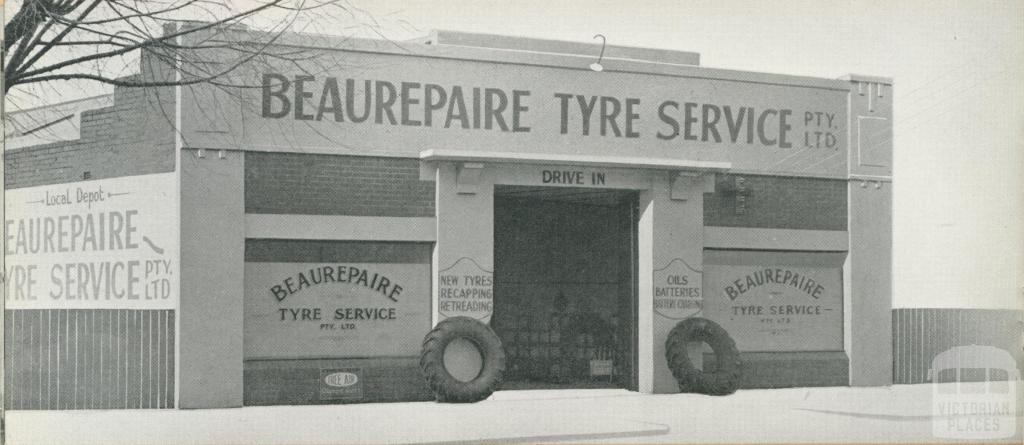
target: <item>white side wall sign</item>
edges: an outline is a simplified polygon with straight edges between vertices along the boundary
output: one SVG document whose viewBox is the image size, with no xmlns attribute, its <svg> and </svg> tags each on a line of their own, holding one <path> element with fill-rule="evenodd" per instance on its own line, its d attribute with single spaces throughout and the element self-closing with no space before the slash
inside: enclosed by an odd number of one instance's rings
<svg viewBox="0 0 1024 445">
<path fill-rule="evenodd" d="M 430 264 L 352 263 L 265 263 L 251 262 L 245 264 L 244 345 L 246 358 L 311 358 L 393 356 L 410 356 L 418 354 L 422 338 L 430 329 Z"/>
<path fill-rule="evenodd" d="M 843 348 L 842 287 L 839 268 L 818 268 L 768 264 L 763 266 L 705 265 L 705 316 L 719 323 L 732 335 L 740 351 L 837 351 Z"/>
<path fill-rule="evenodd" d="M 5 193 L 4 252 L 6 256 L 5 285 L 6 307 L 10 309 L 174 309 L 179 296 L 177 276 L 179 272 L 178 219 L 175 213 L 176 186 L 174 172 L 60 184 L 9 190 Z"/>
</svg>

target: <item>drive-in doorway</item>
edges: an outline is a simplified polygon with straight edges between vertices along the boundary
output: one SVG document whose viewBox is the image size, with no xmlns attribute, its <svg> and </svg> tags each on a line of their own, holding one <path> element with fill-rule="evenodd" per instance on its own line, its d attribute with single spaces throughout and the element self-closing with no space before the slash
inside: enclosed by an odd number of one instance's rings
<svg viewBox="0 0 1024 445">
<path fill-rule="evenodd" d="M 491 325 L 502 341 L 506 355 L 505 389 L 601 388 L 624 388 L 637 391 L 637 259 L 636 220 L 638 193 L 624 190 L 511 186 L 496 186 L 494 198 L 494 309 Z"/>
</svg>

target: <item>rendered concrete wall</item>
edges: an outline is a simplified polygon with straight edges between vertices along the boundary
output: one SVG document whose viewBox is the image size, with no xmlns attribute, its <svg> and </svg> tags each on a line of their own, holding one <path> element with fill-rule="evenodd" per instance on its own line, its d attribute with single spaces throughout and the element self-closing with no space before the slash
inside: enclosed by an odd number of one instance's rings
<svg viewBox="0 0 1024 445">
<path fill-rule="evenodd" d="M 892 385 L 892 184 L 892 88 L 890 79 L 851 77 L 850 118 L 849 183 L 848 187 L 850 248 L 844 270 L 847 288 L 845 348 L 850 357 L 850 386 Z"/>
<path fill-rule="evenodd" d="M 700 272 L 703 261 L 703 195 L 714 182 L 711 175 L 675 178 L 668 172 L 652 173 L 650 190 L 640 192 L 639 203 L 638 245 L 639 345 L 639 392 L 674 393 L 679 391 L 677 383 L 669 370 L 665 356 L 665 344 L 669 331 L 682 319 L 696 314 L 673 310 L 658 310 L 655 306 L 655 292 L 658 287 L 666 286 L 665 273 L 660 272 L 679 265 L 680 259 L 687 266 L 678 273 L 688 275 L 688 285 L 700 289 Z"/>
<path fill-rule="evenodd" d="M 433 262 L 435 277 L 433 288 L 434 323 L 452 316 L 463 315 L 478 319 L 485 323 L 490 321 L 493 299 L 473 299 L 487 304 L 488 308 L 483 310 L 464 310 L 445 307 L 445 301 L 452 301 L 440 295 L 446 289 L 474 289 L 493 294 L 493 221 L 494 213 L 493 204 L 494 186 L 487 165 L 445 162 L 438 165 L 436 172 L 436 208 L 437 234 Z M 468 284 L 463 281 L 466 276 L 482 277 L 487 282 Z M 456 277 L 458 284 L 446 285 L 443 277 Z"/>
<path fill-rule="evenodd" d="M 242 152 L 204 150 L 201 158 L 197 150 L 184 150 L 181 155 L 181 297 L 179 335 L 179 364 L 180 386 L 178 404 L 179 408 L 217 408 L 242 406 L 243 398 L 243 276 L 244 254 L 244 170 Z"/>
</svg>

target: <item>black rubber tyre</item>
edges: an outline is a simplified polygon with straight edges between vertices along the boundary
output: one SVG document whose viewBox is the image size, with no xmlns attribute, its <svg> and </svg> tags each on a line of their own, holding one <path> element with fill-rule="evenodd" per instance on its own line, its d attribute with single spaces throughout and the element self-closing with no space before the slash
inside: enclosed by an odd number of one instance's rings
<svg viewBox="0 0 1024 445">
<path fill-rule="evenodd" d="M 469 403 L 486 399 L 498 388 L 503 379 L 505 368 L 505 355 L 500 339 L 489 326 L 475 319 L 460 316 L 446 319 L 440 322 L 424 339 L 420 359 L 420 369 L 427 383 L 439 402 L 456 403 Z M 459 381 L 449 373 L 444 364 L 444 352 L 450 342 L 459 338 L 467 339 L 476 346 L 482 356 L 482 368 L 477 377 L 468 382 Z"/>
<path fill-rule="evenodd" d="M 705 318 L 693 317 L 679 322 L 670 332 L 666 341 L 666 356 L 668 365 L 682 392 L 692 392 L 713 395 L 726 395 L 734 393 L 738 388 L 742 374 L 742 363 L 737 349 L 733 340 L 721 326 L 714 322 Z M 704 372 L 695 368 L 688 355 L 688 342 L 705 342 L 710 346 L 716 357 L 716 370 L 712 372 Z"/>
</svg>

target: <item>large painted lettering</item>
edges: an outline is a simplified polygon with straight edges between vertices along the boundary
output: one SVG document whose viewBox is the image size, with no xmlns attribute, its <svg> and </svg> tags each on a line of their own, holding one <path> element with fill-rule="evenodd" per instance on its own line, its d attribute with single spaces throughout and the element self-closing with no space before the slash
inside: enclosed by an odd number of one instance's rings
<svg viewBox="0 0 1024 445">
<path fill-rule="evenodd" d="M 176 213 L 176 181 L 174 173 L 165 173 L 34 187 L 7 191 L 5 197 L 6 218 L 4 222 L 5 296 L 9 309 L 70 309 L 74 308 L 171 309 L 176 308 L 178 296 L 178 219 Z"/>
<path fill-rule="evenodd" d="M 430 328 L 430 273 L 428 264 L 359 263 L 354 264 L 288 263 L 253 263 L 245 263 L 244 337 L 246 358 L 287 358 L 398 356 L 417 354 L 419 342 Z"/>
</svg>

